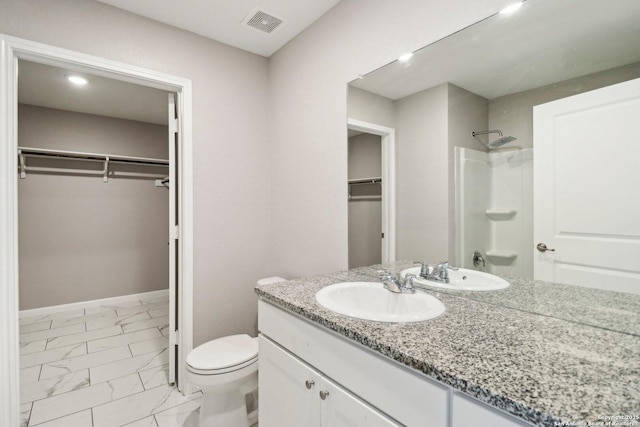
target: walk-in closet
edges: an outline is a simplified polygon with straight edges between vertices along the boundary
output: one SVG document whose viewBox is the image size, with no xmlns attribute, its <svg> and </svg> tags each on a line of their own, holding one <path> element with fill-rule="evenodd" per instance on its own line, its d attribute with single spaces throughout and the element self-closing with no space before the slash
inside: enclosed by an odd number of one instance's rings
<svg viewBox="0 0 640 427">
<path fill-rule="evenodd" d="M 110 406 L 118 397 L 118 387 L 130 387 L 141 392 L 156 387 L 166 387 L 169 382 L 169 365 L 170 196 L 167 92 L 98 76 L 21 60 L 19 64 L 18 107 L 18 209 L 21 408 L 25 425 L 35 425 L 68 416 L 95 416 L 115 410 Z M 72 82 L 74 76 L 85 79 Z"/>
<path fill-rule="evenodd" d="M 381 136 L 350 130 L 348 142 L 348 224 L 349 268 L 353 268 L 382 263 L 382 207 Z"/>
</svg>

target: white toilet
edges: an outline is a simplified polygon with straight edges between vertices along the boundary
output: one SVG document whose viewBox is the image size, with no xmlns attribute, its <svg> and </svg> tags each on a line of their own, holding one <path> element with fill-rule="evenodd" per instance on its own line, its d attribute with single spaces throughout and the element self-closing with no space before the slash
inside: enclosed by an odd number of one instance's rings
<svg viewBox="0 0 640 427">
<path fill-rule="evenodd" d="M 258 409 L 248 413 L 246 396 L 258 390 L 258 339 L 245 334 L 219 338 L 205 343 L 193 349 L 186 358 L 187 380 L 194 385 L 202 390 L 204 394 L 199 416 L 199 427 L 249 427 L 258 422 Z M 259 285 L 287 280 L 279 277 L 272 277 L 258 281 Z"/>
<path fill-rule="evenodd" d="M 199 427 L 250 427 L 255 421 L 248 418 L 245 396 L 255 390 L 258 386 L 258 344 L 257 339 L 245 334 L 229 336 L 207 342 L 193 349 L 187 356 L 187 381 L 202 389 L 204 395 L 199 417 Z"/>
</svg>

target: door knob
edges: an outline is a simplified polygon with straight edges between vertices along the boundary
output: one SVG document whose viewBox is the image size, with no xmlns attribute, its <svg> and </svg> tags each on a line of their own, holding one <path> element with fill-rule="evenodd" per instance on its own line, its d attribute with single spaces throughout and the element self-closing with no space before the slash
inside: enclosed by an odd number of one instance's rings
<svg viewBox="0 0 640 427">
<path fill-rule="evenodd" d="M 305 383 L 305 385 L 307 389 L 311 389 L 315 383 L 313 380 L 306 380 Z"/>
<path fill-rule="evenodd" d="M 328 391 L 321 391 L 320 390 L 319 395 L 322 400 L 324 400 L 328 397 L 329 393 Z"/>
<path fill-rule="evenodd" d="M 556 250 L 554 249 L 549 248 L 543 243 L 538 243 L 536 247 L 539 252 L 544 252 L 549 251 L 553 252 Z"/>
</svg>

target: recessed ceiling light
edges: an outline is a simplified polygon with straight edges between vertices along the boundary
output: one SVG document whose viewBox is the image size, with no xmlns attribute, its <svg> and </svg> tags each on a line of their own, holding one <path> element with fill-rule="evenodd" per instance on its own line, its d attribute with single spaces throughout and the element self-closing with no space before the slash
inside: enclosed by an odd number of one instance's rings
<svg viewBox="0 0 640 427">
<path fill-rule="evenodd" d="M 498 13 L 502 14 L 509 14 L 514 12 L 520 8 L 523 4 L 522 0 L 521 2 L 515 3 L 508 6 L 503 9 Z"/>
<path fill-rule="evenodd" d="M 410 59 L 413 55 L 413 53 L 409 52 L 402 55 L 397 59 L 400 61 L 406 61 Z"/>
<path fill-rule="evenodd" d="M 84 78 L 80 76 L 74 75 L 67 75 L 66 77 L 68 81 L 78 86 L 83 86 L 87 84 L 88 83 L 87 79 Z"/>
</svg>

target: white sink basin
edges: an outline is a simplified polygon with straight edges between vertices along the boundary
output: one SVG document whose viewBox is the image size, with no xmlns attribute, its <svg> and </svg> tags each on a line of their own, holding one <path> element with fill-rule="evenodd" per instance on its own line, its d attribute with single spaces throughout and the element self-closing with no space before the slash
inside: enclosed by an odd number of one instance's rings
<svg viewBox="0 0 640 427">
<path fill-rule="evenodd" d="M 495 275 L 478 271 L 460 268 L 457 270 L 449 270 L 449 283 L 443 283 L 424 279 L 419 277 L 420 271 L 420 267 L 415 267 L 401 271 L 402 278 L 407 274 L 413 274 L 419 276 L 414 281 L 420 284 L 436 288 L 469 291 L 487 291 L 503 289 L 510 286 L 509 282 Z"/>
<path fill-rule="evenodd" d="M 444 304 L 435 297 L 419 291 L 414 294 L 402 294 L 394 293 L 384 288 L 382 283 L 376 282 L 344 282 L 328 286 L 317 292 L 315 297 L 318 303 L 329 310 L 351 317 L 382 322 L 418 322 L 433 319 L 443 314 L 446 310 Z"/>
</svg>

